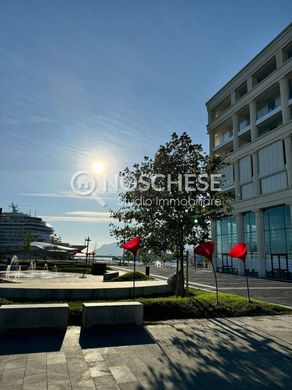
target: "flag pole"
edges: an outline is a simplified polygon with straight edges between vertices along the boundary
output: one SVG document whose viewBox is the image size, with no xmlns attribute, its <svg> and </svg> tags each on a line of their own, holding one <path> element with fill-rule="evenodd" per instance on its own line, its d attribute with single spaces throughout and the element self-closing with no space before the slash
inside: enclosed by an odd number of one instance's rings
<svg viewBox="0 0 292 390">
<path fill-rule="evenodd" d="M 133 283 L 133 300 L 135 297 L 135 287 L 136 271 L 136 252 L 134 255 L 134 268 Z"/>
<path fill-rule="evenodd" d="M 248 280 L 247 271 L 245 261 L 244 262 L 245 275 L 247 288 L 248 296 L 248 300 L 249 304 L 251 302 L 250 295 Z"/>
<path fill-rule="evenodd" d="M 216 271 L 215 270 L 215 268 L 213 262 L 213 258 L 211 261 L 211 263 L 214 275 L 216 287 L 216 303 L 218 306 L 219 302 L 218 286 Z"/>
</svg>

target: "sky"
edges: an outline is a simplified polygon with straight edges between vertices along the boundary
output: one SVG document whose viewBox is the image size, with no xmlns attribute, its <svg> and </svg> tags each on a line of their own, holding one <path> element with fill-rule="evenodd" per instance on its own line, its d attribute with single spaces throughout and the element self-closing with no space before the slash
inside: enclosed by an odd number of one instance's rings
<svg viewBox="0 0 292 390">
<path fill-rule="evenodd" d="M 279 33 L 291 22 L 292 0 L 243 1 L 151 0 L 0 0 L 0 206 L 6 212 L 11 202 L 17 203 L 21 211 L 42 216 L 66 242 L 83 243 L 85 237 L 90 236 L 93 247 L 114 241 L 109 232 L 109 209 L 119 208 L 116 193 L 107 193 L 104 197 L 105 205 L 97 201 L 95 195 L 79 196 L 72 188 L 72 180 L 80 170 L 93 176 L 91 169 L 93 161 L 104 161 L 106 175 L 113 175 L 126 167 L 142 161 L 145 155 L 153 156 L 158 147 L 169 139 L 173 131 L 180 133 L 185 131 L 208 152 L 206 101 L 210 98 Z"/>
</svg>

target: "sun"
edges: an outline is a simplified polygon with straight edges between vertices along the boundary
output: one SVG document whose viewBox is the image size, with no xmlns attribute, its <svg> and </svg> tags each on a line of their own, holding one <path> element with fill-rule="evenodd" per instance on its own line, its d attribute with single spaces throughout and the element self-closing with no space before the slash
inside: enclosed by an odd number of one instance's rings
<svg viewBox="0 0 292 390">
<path fill-rule="evenodd" d="M 103 162 L 99 161 L 95 161 L 92 165 L 92 169 L 95 173 L 100 174 L 104 172 L 105 170 L 105 166 Z"/>
</svg>

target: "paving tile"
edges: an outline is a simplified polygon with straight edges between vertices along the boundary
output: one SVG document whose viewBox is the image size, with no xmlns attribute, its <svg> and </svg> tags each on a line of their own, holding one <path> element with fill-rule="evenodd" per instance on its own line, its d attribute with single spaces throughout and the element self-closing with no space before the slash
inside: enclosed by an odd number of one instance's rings
<svg viewBox="0 0 292 390">
<path fill-rule="evenodd" d="M 27 356 L 27 360 L 28 362 L 31 361 L 41 361 L 46 363 L 47 357 L 47 353 L 45 352 L 41 352 L 43 353 L 34 353 L 30 354 Z"/>
<path fill-rule="evenodd" d="M 120 354 L 116 353 L 114 354 L 112 354 L 104 355 L 104 360 L 108 367 L 120 366 L 125 360 Z M 127 363 L 128 365 L 128 361 L 127 359 Z"/>
<path fill-rule="evenodd" d="M 89 389 L 96 389 L 94 382 L 92 379 L 87 379 L 89 380 L 83 380 L 75 382 L 76 381 L 72 382 L 72 387 L 74 390 Z"/>
<path fill-rule="evenodd" d="M 0 358 L 0 363 L 7 363 L 5 362 L 9 360 L 8 359 L 9 355 L 1 355 Z"/>
<path fill-rule="evenodd" d="M 23 380 L 19 379 L 18 380 L 12 379 L 10 380 L 0 380 L 0 390 L 22 390 L 23 386 Z"/>
<path fill-rule="evenodd" d="M 30 375 L 25 375 L 23 385 L 23 390 L 29 390 L 33 389 L 46 390 L 47 388 L 47 377 L 46 373 L 42 373 L 44 374 Z"/>
<path fill-rule="evenodd" d="M 134 381 L 136 382 L 132 382 L 120 383 L 119 386 L 120 390 L 143 390 L 143 388 L 140 382 L 138 381 Z"/>
<path fill-rule="evenodd" d="M 48 382 L 53 382 L 65 380 L 69 380 L 70 379 L 69 376 L 67 365 L 63 363 L 64 364 L 53 365 L 49 365 L 47 368 L 47 378 Z"/>
<path fill-rule="evenodd" d="M 105 354 L 109 354 L 116 353 L 118 352 L 120 348 L 125 348 L 123 347 L 103 347 L 101 348 L 97 348 L 97 349 L 102 355 Z"/>
<path fill-rule="evenodd" d="M 95 385 L 97 390 L 119 390 L 119 387 L 113 376 L 109 373 L 109 375 L 96 377 L 93 378 Z"/>
<path fill-rule="evenodd" d="M 86 369 L 71 371 L 69 371 L 69 376 L 72 383 L 72 384 L 77 383 L 84 381 L 88 381 L 92 379 L 92 377 L 87 367 Z"/>
<path fill-rule="evenodd" d="M 21 358 L 23 359 L 11 360 L 13 361 L 8 361 L 5 366 L 5 369 L 14 369 L 25 368 L 26 366 L 26 358 Z"/>
<path fill-rule="evenodd" d="M 71 390 L 72 388 L 70 380 L 65 380 L 67 381 L 59 381 L 49 382 L 48 385 L 48 390 Z"/>
<path fill-rule="evenodd" d="M 59 364 L 66 363 L 66 358 L 64 352 L 52 352 L 47 354 L 47 365 L 54 365 Z"/>
<path fill-rule="evenodd" d="M 92 361 L 103 361 L 104 359 L 101 353 L 95 349 L 87 349 L 89 350 L 84 350 L 82 351 L 84 356 L 84 358 L 87 362 Z"/>
<path fill-rule="evenodd" d="M 25 367 L 21 368 L 15 368 L 7 369 L 6 366 L 2 373 L 2 379 L 10 380 L 11 378 L 18 379 L 24 379 Z"/>
<path fill-rule="evenodd" d="M 6 363 L 3 362 L 2 364 L 0 361 L 0 376 L 1 376 L 6 364 Z"/>
<path fill-rule="evenodd" d="M 8 355 L 8 359 L 6 360 L 10 361 L 8 362 L 16 360 L 27 359 L 28 354 L 27 356 L 27 354 L 16 354 L 14 355 Z"/>
<path fill-rule="evenodd" d="M 124 365 L 125 366 L 109 367 L 109 369 L 118 384 L 128 382 L 136 381 L 136 377 L 134 375 L 128 367 Z"/>
<path fill-rule="evenodd" d="M 92 377 L 101 377 L 107 375 L 111 375 L 111 373 L 108 366 L 103 362 L 92 362 L 89 367 L 89 371 Z"/>
</svg>

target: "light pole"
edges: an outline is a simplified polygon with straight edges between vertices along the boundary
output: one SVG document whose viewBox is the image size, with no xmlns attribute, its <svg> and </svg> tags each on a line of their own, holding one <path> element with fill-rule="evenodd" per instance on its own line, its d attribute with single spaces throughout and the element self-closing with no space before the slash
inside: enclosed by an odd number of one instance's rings
<svg viewBox="0 0 292 390">
<path fill-rule="evenodd" d="M 80 278 L 86 278 L 85 274 L 86 270 L 87 263 L 88 257 L 89 246 L 89 242 L 92 240 L 88 237 L 85 241 L 86 243 L 86 257 L 84 269 L 83 274 Z"/>
</svg>

